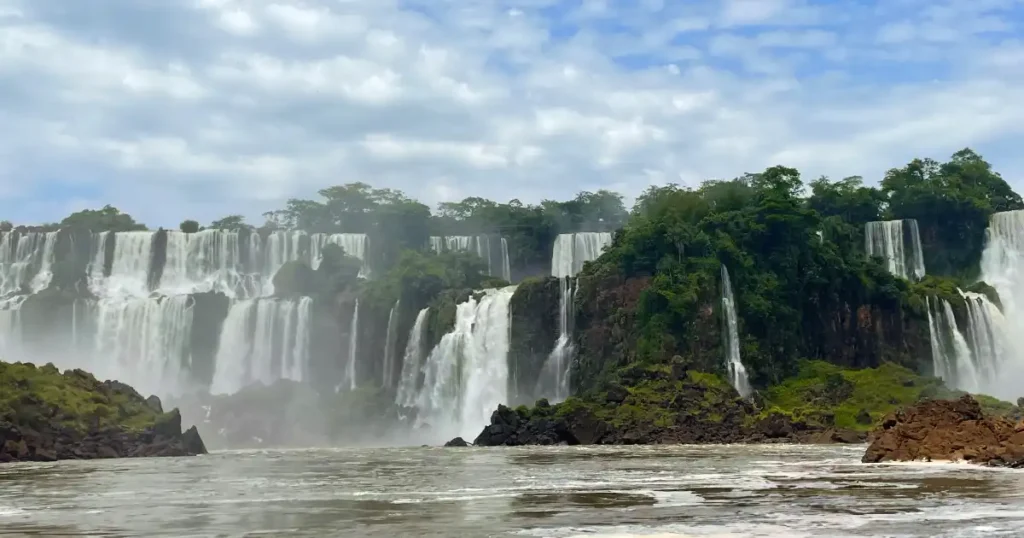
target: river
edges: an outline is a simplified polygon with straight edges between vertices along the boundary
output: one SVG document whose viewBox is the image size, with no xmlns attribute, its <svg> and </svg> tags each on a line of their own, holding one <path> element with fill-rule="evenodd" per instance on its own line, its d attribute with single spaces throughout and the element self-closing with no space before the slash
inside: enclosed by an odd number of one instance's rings
<svg viewBox="0 0 1024 538">
<path fill-rule="evenodd" d="M 858 462 L 865 447 L 775 446 L 544 447 L 497 449 L 388 448 L 228 451 L 195 458 L 137 459 L 0 465 L 0 535 L 95 536 L 376 536 L 392 538 L 411 536 L 464 537 L 758 536 L 783 537 L 823 536 L 956 537 L 1024 536 L 1024 472 L 954 464 L 865 465 Z"/>
</svg>

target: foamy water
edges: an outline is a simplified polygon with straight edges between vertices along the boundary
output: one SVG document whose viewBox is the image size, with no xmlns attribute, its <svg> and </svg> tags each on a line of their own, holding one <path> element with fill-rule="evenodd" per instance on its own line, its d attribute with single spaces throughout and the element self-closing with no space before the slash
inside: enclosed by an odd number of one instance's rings
<svg viewBox="0 0 1024 538">
<path fill-rule="evenodd" d="M 865 447 L 753 446 L 589 447 L 490 449 L 354 449 L 227 452 L 194 458 L 0 465 L 0 534 L 151 536 L 412 536 L 580 538 L 645 537 L 936 537 L 1024 536 L 1024 472 L 984 468 L 961 464 L 911 464 L 865 465 L 858 462 Z"/>
</svg>

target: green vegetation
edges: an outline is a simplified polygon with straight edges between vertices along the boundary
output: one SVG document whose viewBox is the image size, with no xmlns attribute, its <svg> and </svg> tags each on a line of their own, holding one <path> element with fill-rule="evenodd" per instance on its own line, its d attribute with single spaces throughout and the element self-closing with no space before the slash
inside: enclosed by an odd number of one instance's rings
<svg viewBox="0 0 1024 538">
<path fill-rule="evenodd" d="M 798 374 L 766 390 L 764 394 L 765 404 L 764 415 L 777 412 L 812 425 L 837 427 L 846 429 L 867 431 L 883 417 L 899 407 L 917 402 L 926 395 L 935 393 L 942 385 L 940 380 L 921 376 L 903 367 L 889 363 L 873 368 L 855 370 L 847 369 L 822 361 L 806 361 L 801 363 Z"/>
<path fill-rule="evenodd" d="M 844 367 L 875 367 L 890 361 L 923 372 L 929 360 L 926 297 L 942 297 L 961 311 L 965 304 L 957 288 L 967 289 L 967 277 L 976 273 L 982 242 L 971 239 L 961 247 L 958 237 L 982 232 L 991 212 L 1024 207 L 1018 195 L 974 153 L 967 150 L 956 153 L 948 164 L 914 160 L 907 168 L 890 170 L 880 188 L 865 187 L 857 176 L 831 183 L 826 177 L 813 181 L 807 198 L 798 170 L 778 166 L 729 181 L 708 181 L 695 190 L 674 185 L 651 188 L 642 194 L 611 248 L 596 262 L 586 267 L 579 277 L 577 342 L 580 352 L 574 375 L 582 390 L 593 388 L 612 372 L 628 364 L 665 364 L 677 354 L 702 371 L 721 371 L 721 266 L 728 268 L 738 308 L 742 357 L 755 387 L 769 387 L 799 373 L 800 359 L 824 360 Z M 947 252 L 928 261 L 929 278 L 919 284 L 891 276 L 879 260 L 864 258 L 864 223 L 885 218 L 917 218 L 926 252 Z M 948 225 L 952 223 L 970 223 L 970 231 Z"/>
<path fill-rule="evenodd" d="M 89 374 L 78 370 L 69 370 L 63 373 L 50 364 L 38 368 L 31 364 L 0 362 L 0 420 L 38 430 L 56 425 L 69 428 L 81 433 L 116 427 L 137 431 L 153 427 L 162 416 L 146 404 L 145 400 L 129 387 L 115 383 L 102 383 Z"/>
</svg>

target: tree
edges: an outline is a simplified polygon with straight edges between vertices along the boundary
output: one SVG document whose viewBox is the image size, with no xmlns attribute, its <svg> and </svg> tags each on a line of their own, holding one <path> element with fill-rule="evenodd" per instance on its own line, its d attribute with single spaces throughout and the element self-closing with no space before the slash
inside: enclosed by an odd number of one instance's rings
<svg viewBox="0 0 1024 538">
<path fill-rule="evenodd" d="M 0 232 L 9 232 L 14 229 L 14 225 L 10 221 L 4 220 L 0 222 Z"/>
<path fill-rule="evenodd" d="M 179 230 L 185 233 L 197 233 L 200 229 L 200 225 L 197 221 L 193 220 L 183 220 L 179 226 Z"/>
<path fill-rule="evenodd" d="M 86 229 L 92 232 L 100 232 L 111 231 L 115 232 L 134 231 L 142 231 L 147 229 L 145 225 L 137 222 L 129 215 L 108 204 L 99 210 L 84 210 L 71 214 L 60 222 L 60 227 Z"/>
<path fill-rule="evenodd" d="M 235 214 L 227 216 L 218 220 L 213 221 L 208 228 L 214 229 L 218 229 L 231 231 L 235 231 L 252 227 L 244 222 L 244 216 Z"/>
</svg>

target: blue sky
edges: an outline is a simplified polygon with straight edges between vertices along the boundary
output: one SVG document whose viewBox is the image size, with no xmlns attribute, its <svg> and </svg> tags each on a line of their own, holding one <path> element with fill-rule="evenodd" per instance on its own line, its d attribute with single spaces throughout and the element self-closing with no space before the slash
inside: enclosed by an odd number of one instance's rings
<svg viewBox="0 0 1024 538">
<path fill-rule="evenodd" d="M 805 177 L 861 175 L 872 182 L 916 156 L 942 159 L 966 145 L 982 153 L 1018 191 L 1024 191 L 1024 0 L 684 0 L 96 0 L 92 2 L 0 0 L 0 218 L 28 224 L 57 220 L 75 210 L 111 203 L 151 226 L 173 226 L 186 217 L 206 222 L 233 212 L 255 219 L 292 197 L 311 197 L 321 187 L 356 180 L 399 189 L 428 203 L 477 195 L 499 200 L 565 199 L 584 189 L 612 188 L 632 196 L 652 184 L 738 176 L 779 163 L 799 168 Z"/>
</svg>

